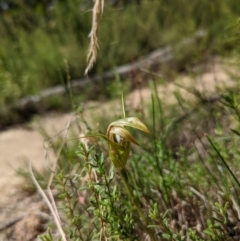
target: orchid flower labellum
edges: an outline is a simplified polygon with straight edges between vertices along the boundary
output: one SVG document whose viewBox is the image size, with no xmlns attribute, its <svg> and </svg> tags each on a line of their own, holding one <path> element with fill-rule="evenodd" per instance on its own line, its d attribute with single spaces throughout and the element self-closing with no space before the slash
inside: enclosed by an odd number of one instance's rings
<svg viewBox="0 0 240 241">
<path fill-rule="evenodd" d="M 115 121 L 110 124 L 107 130 L 107 135 L 109 148 L 109 152 L 110 158 L 114 166 L 118 169 L 122 169 L 125 167 L 130 151 L 130 143 L 134 143 L 135 145 L 139 145 L 137 141 L 133 138 L 129 131 L 125 127 L 129 127 L 137 129 L 142 131 L 148 134 L 151 134 L 146 125 L 137 118 L 135 117 L 128 117 L 130 118 L 126 118 Z"/>
</svg>

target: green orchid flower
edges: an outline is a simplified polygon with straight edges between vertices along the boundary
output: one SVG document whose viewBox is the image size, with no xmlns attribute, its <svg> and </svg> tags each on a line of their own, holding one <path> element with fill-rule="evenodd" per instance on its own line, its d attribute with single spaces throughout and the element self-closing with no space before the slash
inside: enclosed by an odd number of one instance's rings
<svg viewBox="0 0 240 241">
<path fill-rule="evenodd" d="M 148 134 L 152 134 L 151 133 L 143 122 L 138 119 L 139 118 L 133 117 L 128 117 L 130 118 L 126 118 L 115 121 L 110 124 L 107 130 L 107 134 L 106 134 L 108 141 L 110 158 L 113 164 L 116 168 L 120 170 L 124 168 L 127 162 L 129 156 L 130 150 L 130 144 L 132 143 L 139 146 L 138 142 L 137 142 L 126 128 L 127 127 L 129 127 L 140 130 Z"/>
</svg>

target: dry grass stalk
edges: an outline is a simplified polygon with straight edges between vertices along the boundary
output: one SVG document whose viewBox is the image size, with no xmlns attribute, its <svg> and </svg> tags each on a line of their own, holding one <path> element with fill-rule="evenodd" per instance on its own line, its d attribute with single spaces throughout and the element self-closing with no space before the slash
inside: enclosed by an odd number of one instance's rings
<svg viewBox="0 0 240 241">
<path fill-rule="evenodd" d="M 50 210 L 54 219 L 56 225 L 61 236 L 62 240 L 63 241 L 67 241 L 66 236 L 64 232 L 59 219 L 59 215 L 56 212 L 52 204 L 46 195 L 36 179 L 33 173 L 32 169 L 31 162 L 29 162 L 29 172 L 31 176 L 32 180 L 36 187 L 38 191 L 44 200 L 46 204 Z"/>
<path fill-rule="evenodd" d="M 85 75 L 87 75 L 89 71 L 93 66 L 96 60 L 98 47 L 99 47 L 98 42 L 98 30 L 101 14 L 102 16 L 104 5 L 104 0 L 93 0 L 95 1 L 93 9 L 92 28 L 90 34 L 89 33 L 90 41 L 90 45 L 87 57 L 87 66 L 85 70 Z"/>
<path fill-rule="evenodd" d="M 61 146 L 58 151 L 56 160 L 54 164 L 53 171 L 52 169 L 51 174 L 48 183 L 47 188 L 50 200 L 55 211 L 56 216 L 57 216 L 60 223 L 61 224 L 60 216 L 59 216 L 55 201 L 52 192 L 51 187 L 54 176 L 56 174 L 57 166 L 60 155 L 63 148 L 66 143 L 71 122 L 72 122 L 72 117 L 68 122 L 66 127 L 65 130 L 65 137 L 63 141 Z M 46 159 L 47 157 L 47 148 L 49 147 L 46 147 Z"/>
</svg>

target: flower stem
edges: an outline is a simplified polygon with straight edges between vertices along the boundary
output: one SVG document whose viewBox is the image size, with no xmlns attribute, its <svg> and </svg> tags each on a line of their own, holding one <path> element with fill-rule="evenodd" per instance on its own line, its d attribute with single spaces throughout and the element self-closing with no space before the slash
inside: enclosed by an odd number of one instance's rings
<svg viewBox="0 0 240 241">
<path fill-rule="evenodd" d="M 124 168 L 120 170 L 120 175 L 124 185 L 124 187 L 131 201 L 134 205 L 140 217 L 145 224 L 147 226 L 148 226 L 149 223 L 147 218 L 141 209 L 138 205 L 136 200 L 133 194 L 133 192 L 128 182 L 127 172 L 126 172 L 125 168 Z M 151 238 L 152 241 L 154 241 L 156 240 L 154 235 L 152 231 L 152 230 L 147 227 L 147 231 L 147 232 Z"/>
</svg>

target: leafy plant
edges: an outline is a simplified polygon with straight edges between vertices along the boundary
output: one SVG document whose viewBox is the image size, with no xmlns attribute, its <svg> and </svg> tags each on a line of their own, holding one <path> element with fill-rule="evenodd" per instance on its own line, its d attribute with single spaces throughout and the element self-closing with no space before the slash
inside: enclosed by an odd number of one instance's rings
<svg viewBox="0 0 240 241">
<path fill-rule="evenodd" d="M 192 148 L 190 153 L 183 145 L 179 146 L 178 153 L 175 157 L 170 147 L 161 142 L 167 139 L 170 132 L 158 133 L 159 125 L 164 122 L 154 121 L 154 135 L 159 138 L 149 138 L 143 149 L 132 148 L 132 156 L 130 152 L 130 142 L 135 143 L 137 139 L 140 146 L 146 141 L 143 135 L 138 139 L 133 138 L 132 134 L 127 130 L 127 126 L 139 129 L 143 129 L 145 133 L 150 133 L 146 127 L 138 118 L 124 118 L 110 123 L 106 135 L 90 133 L 81 138 L 78 147 L 73 147 L 76 153 L 68 164 L 68 168 L 64 167 L 67 157 L 61 165 L 54 182 L 59 193 L 57 204 L 61 214 L 61 218 L 64 222 L 64 229 L 69 240 L 142 240 L 146 238 L 153 240 L 172 240 L 176 241 L 185 240 L 201 241 L 206 240 L 234 240 L 240 231 L 237 225 L 239 212 L 239 202 L 238 198 L 239 188 L 236 184 L 238 179 L 236 160 L 238 150 L 235 145 L 234 139 L 240 137 L 236 132 L 232 132 L 231 148 L 232 152 L 228 154 L 225 144 L 218 135 L 209 137 L 210 142 L 201 144 L 209 151 L 206 156 L 196 148 Z M 229 100 L 228 103 L 232 103 L 232 97 L 238 103 L 237 96 L 230 92 L 221 99 L 223 106 L 237 117 L 238 105 L 234 105 L 237 109 L 229 108 L 224 99 Z M 162 108 L 159 102 L 157 106 L 155 101 L 160 101 L 157 97 L 153 99 L 154 109 L 153 114 L 156 118 L 156 108 Z M 91 144 L 93 136 L 107 140 L 107 144 L 94 138 L 94 145 Z M 188 154 L 196 154 L 196 159 L 190 163 Z"/>
</svg>

